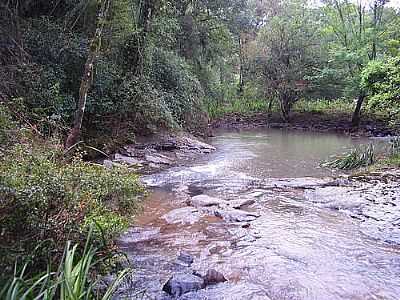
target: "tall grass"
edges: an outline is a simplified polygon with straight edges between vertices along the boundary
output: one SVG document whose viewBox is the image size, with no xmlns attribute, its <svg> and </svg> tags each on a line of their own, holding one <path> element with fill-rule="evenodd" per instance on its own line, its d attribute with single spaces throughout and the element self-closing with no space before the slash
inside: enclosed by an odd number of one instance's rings
<svg viewBox="0 0 400 300">
<path fill-rule="evenodd" d="M 211 119 L 215 119 L 223 116 L 227 114 L 236 113 L 243 114 L 247 114 L 259 112 L 267 112 L 268 108 L 268 101 L 264 99 L 255 99 L 250 100 L 242 97 L 241 98 L 237 98 L 227 103 L 218 103 L 211 101 L 207 104 L 207 110 L 209 115 Z"/>
<path fill-rule="evenodd" d="M 354 103 L 347 99 L 340 98 L 340 99 L 331 100 L 325 99 L 312 100 L 306 99 L 301 99 L 300 101 L 296 102 L 293 108 L 294 111 L 301 112 L 325 113 L 351 113 L 354 108 Z"/>
<path fill-rule="evenodd" d="M 367 146 L 357 149 L 352 150 L 348 153 L 333 160 L 324 162 L 320 165 L 323 167 L 327 167 L 336 169 L 347 170 L 358 169 L 356 168 L 371 166 L 375 161 L 375 153 L 374 146 L 371 144 Z"/>
<path fill-rule="evenodd" d="M 112 298 L 113 294 L 122 281 L 129 273 L 128 269 L 123 270 L 106 290 L 101 294 L 97 288 L 99 282 L 93 279 L 93 273 L 95 266 L 101 261 L 97 257 L 97 250 L 93 246 L 91 242 L 91 231 L 82 254 L 78 256 L 78 245 L 72 246 L 70 241 L 65 247 L 64 254 L 56 272 L 51 272 L 51 267 L 49 264 L 47 273 L 30 278 L 26 278 L 25 273 L 27 267 L 26 263 L 19 273 L 16 267 L 13 277 L 4 286 L 0 291 L 0 299 L 5 300 L 29 300 L 33 299 L 54 300 L 108 300 Z"/>
</svg>

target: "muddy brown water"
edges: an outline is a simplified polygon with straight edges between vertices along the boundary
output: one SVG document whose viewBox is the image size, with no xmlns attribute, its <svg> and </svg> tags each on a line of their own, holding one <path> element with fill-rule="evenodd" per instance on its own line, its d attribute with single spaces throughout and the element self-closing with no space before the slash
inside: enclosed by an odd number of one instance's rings
<svg viewBox="0 0 400 300">
<path fill-rule="evenodd" d="M 332 209 L 319 205 L 324 200 L 304 197 L 305 187 L 325 181 L 325 177 L 332 175 L 331 171 L 319 168 L 319 161 L 369 141 L 339 135 L 277 130 L 223 131 L 210 141 L 217 148 L 215 152 L 187 166 L 175 168 L 143 178 L 144 182 L 153 188 L 142 214 L 137 218 L 135 227 L 130 229 L 119 241 L 121 247 L 131 259 L 136 270 L 133 276 L 120 292 L 121 298 L 136 299 L 171 299 L 161 291 L 162 285 L 173 274 L 189 270 L 175 259 L 181 250 L 194 256 L 194 265 L 189 269 L 202 273 L 212 267 L 224 274 L 228 282 L 184 295 L 180 299 L 336 299 L 400 299 L 400 246 L 364 233 L 359 222 L 340 209 Z M 243 198 L 255 198 L 255 204 L 244 209 L 258 212 L 261 216 L 252 222 L 228 222 L 199 210 L 177 222 L 167 222 L 163 216 L 178 208 L 187 207 L 188 198 L 200 194 L 205 194 L 228 200 Z"/>
</svg>

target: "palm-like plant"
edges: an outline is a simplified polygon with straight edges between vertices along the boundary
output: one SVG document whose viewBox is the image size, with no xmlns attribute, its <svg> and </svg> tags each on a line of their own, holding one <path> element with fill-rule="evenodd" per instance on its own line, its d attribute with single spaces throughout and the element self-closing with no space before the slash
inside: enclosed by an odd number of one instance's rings
<svg viewBox="0 0 400 300">
<path fill-rule="evenodd" d="M 100 297 L 95 291 L 95 287 L 98 282 L 91 280 L 90 273 L 99 260 L 95 258 L 97 251 L 90 242 L 91 231 L 82 255 L 77 261 L 77 255 L 78 245 L 72 246 L 69 241 L 65 248 L 63 257 L 61 261 L 57 272 L 51 272 L 49 267 L 47 273 L 31 279 L 24 279 L 27 266 L 27 263 L 18 274 L 16 270 L 13 277 L 0 291 L 0 299 L 7 300 L 90 300 L 109 300 L 122 281 L 129 272 L 129 268 L 122 271 L 104 293 Z"/>
</svg>

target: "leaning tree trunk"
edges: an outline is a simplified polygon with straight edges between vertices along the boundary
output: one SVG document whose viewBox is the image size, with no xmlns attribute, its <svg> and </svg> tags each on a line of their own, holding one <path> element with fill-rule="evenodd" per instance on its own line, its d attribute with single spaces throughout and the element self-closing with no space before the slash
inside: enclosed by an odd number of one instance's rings
<svg viewBox="0 0 400 300">
<path fill-rule="evenodd" d="M 362 90 L 359 94 L 354 112 L 353 111 L 352 122 L 352 126 L 353 128 L 357 128 L 360 124 L 361 118 L 361 111 L 362 105 L 364 101 L 365 97 L 365 95 L 363 91 Z"/>
<path fill-rule="evenodd" d="M 88 57 L 85 64 L 84 71 L 81 81 L 79 93 L 79 99 L 75 116 L 73 127 L 70 132 L 67 138 L 65 145 L 65 149 L 69 149 L 78 143 L 80 137 L 83 119 L 86 106 L 88 92 L 92 84 L 93 71 L 95 62 L 96 59 L 100 50 L 101 42 L 101 38 L 103 30 L 107 15 L 110 5 L 111 0 L 104 0 L 101 4 L 99 10 L 96 30 L 93 38 L 90 44 L 89 52 Z"/>
</svg>

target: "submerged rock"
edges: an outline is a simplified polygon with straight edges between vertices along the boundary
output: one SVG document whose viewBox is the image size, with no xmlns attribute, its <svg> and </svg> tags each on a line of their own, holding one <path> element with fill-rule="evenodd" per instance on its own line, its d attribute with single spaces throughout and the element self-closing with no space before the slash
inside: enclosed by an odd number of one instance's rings
<svg viewBox="0 0 400 300">
<path fill-rule="evenodd" d="M 191 198 L 190 203 L 192 206 L 197 207 L 204 207 L 215 206 L 223 204 L 227 201 L 217 198 L 206 195 L 199 195 Z"/>
<path fill-rule="evenodd" d="M 260 216 L 260 214 L 255 212 L 250 212 L 239 210 L 234 209 L 228 210 L 224 210 L 220 209 L 222 210 L 217 210 L 214 212 L 215 216 L 219 217 L 229 222 L 247 222 L 252 221 L 256 219 Z"/>
<path fill-rule="evenodd" d="M 201 277 L 190 274 L 175 274 L 167 281 L 163 287 L 163 291 L 175 297 L 178 297 L 184 294 L 202 289 L 204 286 L 204 281 Z"/>
<path fill-rule="evenodd" d="M 251 205 L 255 203 L 255 200 L 253 199 L 240 199 L 236 200 L 233 200 L 228 202 L 228 205 L 233 208 L 238 209 L 242 208 L 242 207 Z"/>
<path fill-rule="evenodd" d="M 219 283 L 226 282 L 227 280 L 222 273 L 219 272 L 214 269 L 209 269 L 206 274 L 203 278 L 204 279 L 204 283 L 206 286 L 209 285 L 214 285 Z"/>
<path fill-rule="evenodd" d="M 196 209 L 191 207 L 184 207 L 176 209 L 175 209 L 171 211 L 163 216 L 162 217 L 167 223 L 172 224 L 193 224 L 197 222 L 200 218 L 201 217 L 201 213 Z"/>
<path fill-rule="evenodd" d="M 177 260 L 184 263 L 189 266 L 194 262 L 194 260 L 193 256 L 186 252 L 183 251 L 178 255 Z"/>
</svg>

